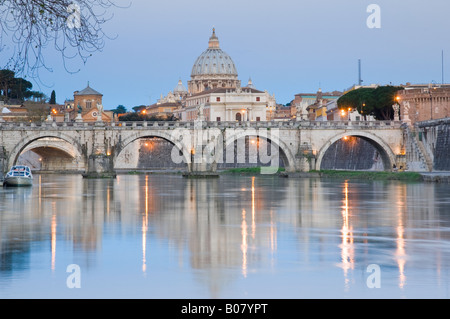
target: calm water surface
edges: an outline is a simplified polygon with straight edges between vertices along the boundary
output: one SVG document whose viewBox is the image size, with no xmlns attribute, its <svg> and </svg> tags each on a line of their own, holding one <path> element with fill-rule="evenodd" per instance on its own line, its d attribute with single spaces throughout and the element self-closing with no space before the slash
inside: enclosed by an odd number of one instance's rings
<svg viewBox="0 0 450 319">
<path fill-rule="evenodd" d="M 32 188 L 0 188 L 0 298 L 296 298 L 450 298 L 450 186 L 437 184 L 280 178 L 275 176 L 222 176 L 218 179 L 200 180 L 185 179 L 177 175 L 119 175 L 116 180 L 85 180 L 78 176 L 52 175 L 37 175 Z M 67 288 L 67 279 L 71 274 L 66 268 L 74 263 L 79 266 L 81 288 Z M 380 283 L 380 288 L 369 288 L 367 281 Z M 377 264 L 380 271 L 368 272 L 368 266 Z"/>
</svg>

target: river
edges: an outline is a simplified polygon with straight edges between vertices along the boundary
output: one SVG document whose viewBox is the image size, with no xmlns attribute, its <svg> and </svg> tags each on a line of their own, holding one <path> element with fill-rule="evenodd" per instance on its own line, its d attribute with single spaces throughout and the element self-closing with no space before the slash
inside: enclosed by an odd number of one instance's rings
<svg viewBox="0 0 450 319">
<path fill-rule="evenodd" d="M 264 298 L 269 299 L 330 298 L 449 298 L 450 272 L 450 184 L 443 184 L 303 178 L 282 178 L 275 176 L 252 176 L 224 175 L 217 179 L 187 179 L 175 174 L 124 175 L 114 180 L 88 180 L 76 175 L 36 175 L 32 188 L 0 188 L 0 298 L 156 298 L 161 299 L 184 298 Z"/>
</svg>

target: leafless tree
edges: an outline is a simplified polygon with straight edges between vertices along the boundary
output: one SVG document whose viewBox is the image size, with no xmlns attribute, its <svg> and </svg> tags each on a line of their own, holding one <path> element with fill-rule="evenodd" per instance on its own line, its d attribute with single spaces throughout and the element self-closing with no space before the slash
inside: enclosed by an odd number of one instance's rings
<svg viewBox="0 0 450 319">
<path fill-rule="evenodd" d="M 0 67 L 28 76 L 37 77 L 41 68 L 52 70 L 45 58 L 46 48 L 56 49 L 61 55 L 64 66 L 68 72 L 76 72 L 79 70 L 71 70 L 67 65 L 67 60 L 79 57 L 84 64 L 94 52 L 102 50 L 105 44 L 105 40 L 110 38 L 103 30 L 103 25 L 113 17 L 110 7 L 117 7 L 116 0 L 0 0 L 0 55 L 6 55 L 6 63 Z"/>
</svg>

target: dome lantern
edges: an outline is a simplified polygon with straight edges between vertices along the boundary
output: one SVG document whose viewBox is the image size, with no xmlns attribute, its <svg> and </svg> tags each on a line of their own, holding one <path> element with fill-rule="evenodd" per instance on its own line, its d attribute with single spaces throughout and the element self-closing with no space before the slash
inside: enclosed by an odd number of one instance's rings
<svg viewBox="0 0 450 319">
<path fill-rule="evenodd" d="M 213 28 L 213 32 L 212 35 L 209 40 L 209 44 L 208 48 L 211 49 L 220 49 L 219 42 L 218 38 L 215 33 L 215 28 Z"/>
</svg>

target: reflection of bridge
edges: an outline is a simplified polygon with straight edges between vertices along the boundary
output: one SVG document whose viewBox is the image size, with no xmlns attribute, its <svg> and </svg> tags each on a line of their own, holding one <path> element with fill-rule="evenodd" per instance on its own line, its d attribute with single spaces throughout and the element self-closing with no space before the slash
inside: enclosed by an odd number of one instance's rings
<svg viewBox="0 0 450 319">
<path fill-rule="evenodd" d="M 365 122 L 329 122 L 287 121 L 285 122 L 132 122 L 113 124 L 100 122 L 94 123 L 59 123 L 53 122 L 36 124 L 32 123 L 0 123 L 0 136 L 3 148 L 3 172 L 16 163 L 20 154 L 27 150 L 53 148 L 72 158 L 89 173 L 111 173 L 120 160 L 119 154 L 131 143 L 141 138 L 154 137 L 165 139 L 174 145 L 173 160 L 184 161 L 189 172 L 204 171 L 214 171 L 235 141 L 247 136 L 261 138 L 267 140 L 271 146 L 278 149 L 287 171 L 307 171 L 320 168 L 325 153 L 330 146 L 344 137 L 353 136 L 362 138 L 374 146 L 381 156 L 385 169 L 390 170 L 393 166 L 405 165 L 405 133 L 400 122 L 389 121 Z M 272 160 L 278 153 L 274 151 L 267 153 Z"/>
</svg>

